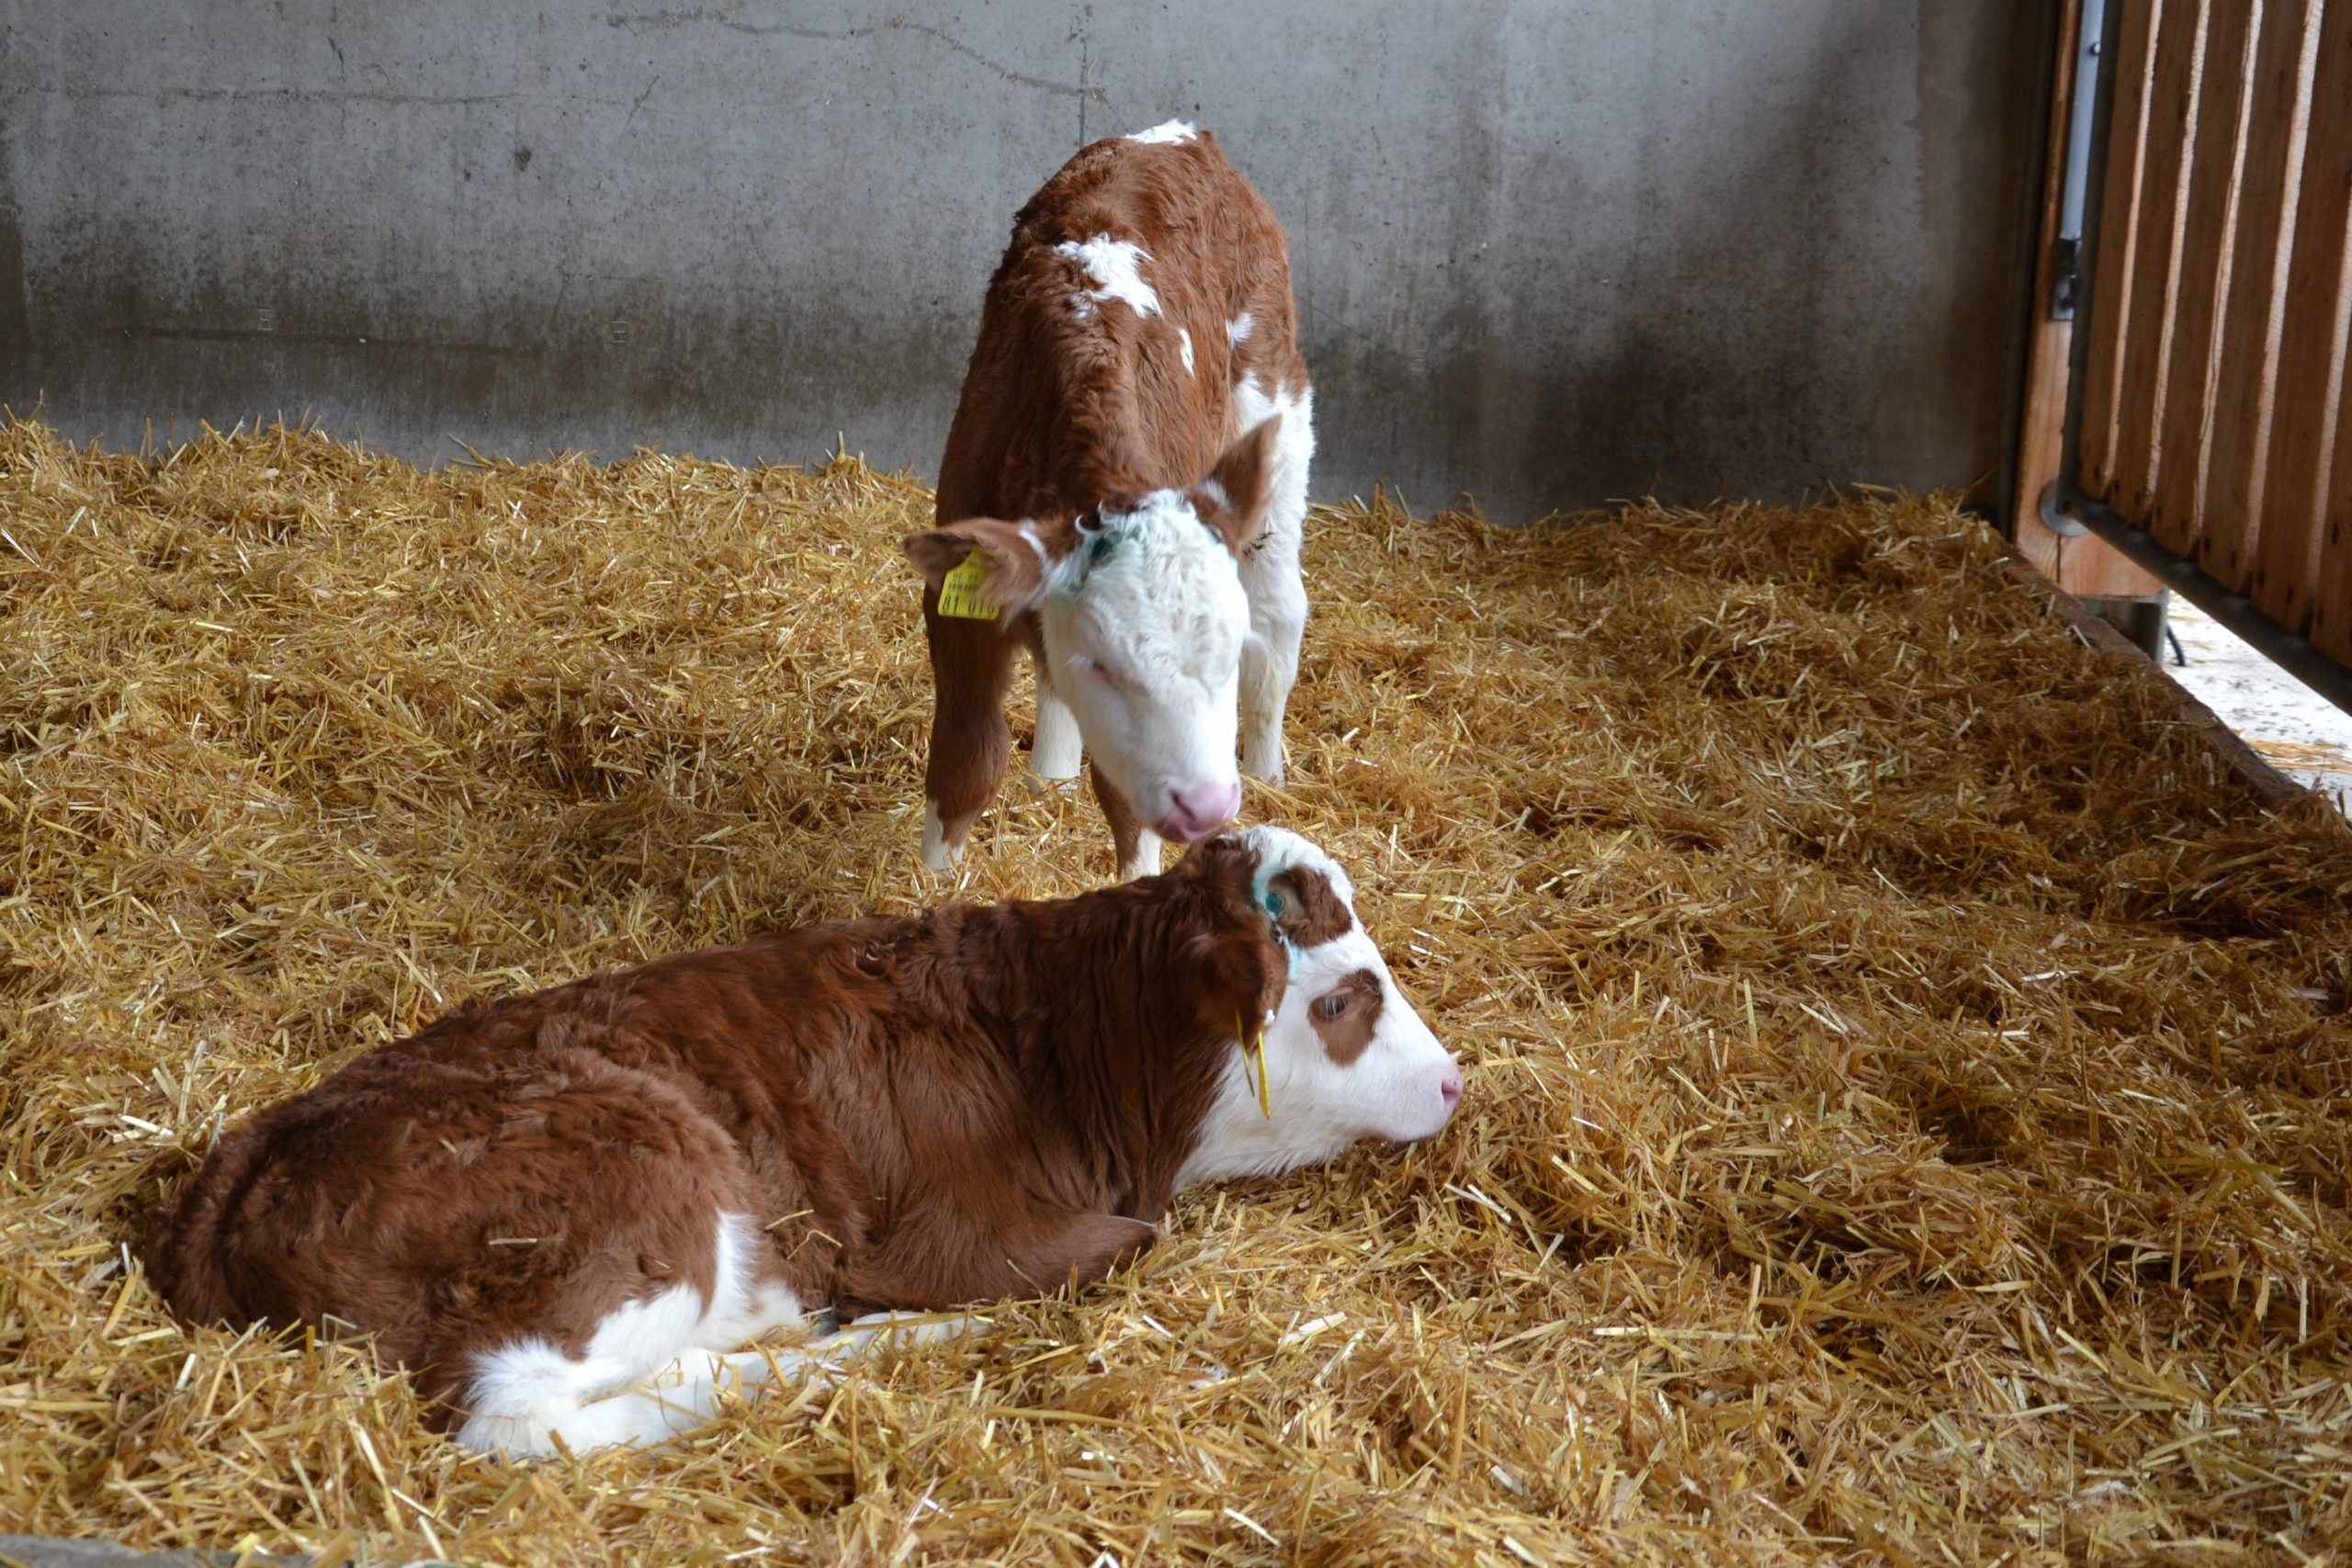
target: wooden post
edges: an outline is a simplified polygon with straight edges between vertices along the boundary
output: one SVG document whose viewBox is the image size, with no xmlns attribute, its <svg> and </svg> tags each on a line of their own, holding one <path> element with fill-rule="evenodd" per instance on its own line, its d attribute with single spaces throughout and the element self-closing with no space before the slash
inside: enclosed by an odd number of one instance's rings
<svg viewBox="0 0 2352 1568">
<path fill-rule="evenodd" d="M 2289 260 L 2304 149 L 2320 0 L 2264 0 L 2246 149 L 2243 163 L 2229 289 L 2213 384 L 2210 452 L 2199 503 L 2197 562 L 2206 572 L 2234 592 L 2245 592 L 2252 570 L 2251 547 L 2264 498 L 2265 464 L 2270 435 Z"/>
<path fill-rule="evenodd" d="M 2347 329 L 2352 323 L 2352 4 L 2328 4 L 2324 9 L 2287 290 L 2286 314 L 2251 590 L 2256 604 L 2283 627 L 2308 634 L 2315 593 L 2340 392 L 2345 376 Z"/>
<path fill-rule="evenodd" d="M 2222 305 L 2232 287 L 2235 226 L 2250 108 L 2249 78 L 2263 9 L 2258 4 L 2222 0 L 2209 17 L 2188 164 L 2187 209 L 2179 243 L 2178 279 L 2158 427 L 2157 458 L 2145 516 L 2148 530 L 2177 553 L 2194 559 L 2202 521 L 2201 501 L 2214 417 L 2212 397 Z"/>
<path fill-rule="evenodd" d="M 2016 491 L 2011 501 L 2012 537 L 2020 556 L 2051 581 L 2077 595 L 2144 596 L 2157 592 L 2161 584 L 2112 547 L 2093 536 L 2064 536 L 2052 532 L 2040 520 L 2041 492 L 2061 472 L 2074 322 L 2050 317 L 2049 305 L 2056 284 L 2061 203 L 2075 80 L 2075 46 L 2082 0 L 2061 0 L 2057 20 L 2059 40 L 2031 307 L 2033 313 L 2020 425 Z"/>
</svg>

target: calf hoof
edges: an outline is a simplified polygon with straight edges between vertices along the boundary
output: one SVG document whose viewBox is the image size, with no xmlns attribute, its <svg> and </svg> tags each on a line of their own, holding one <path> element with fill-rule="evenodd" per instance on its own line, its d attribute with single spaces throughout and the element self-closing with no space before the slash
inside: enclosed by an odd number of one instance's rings
<svg viewBox="0 0 2352 1568">
<path fill-rule="evenodd" d="M 951 872 L 963 851 L 963 837 L 959 834 L 952 843 L 947 840 L 934 806 L 926 803 L 921 846 L 921 856 L 925 865 L 934 873 Z"/>
</svg>

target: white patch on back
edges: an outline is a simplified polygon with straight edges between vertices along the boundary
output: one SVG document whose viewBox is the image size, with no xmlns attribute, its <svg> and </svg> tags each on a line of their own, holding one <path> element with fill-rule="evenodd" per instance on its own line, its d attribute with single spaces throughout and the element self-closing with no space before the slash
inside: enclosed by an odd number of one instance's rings
<svg viewBox="0 0 2352 1568">
<path fill-rule="evenodd" d="M 1253 316 L 1247 311 L 1228 321 L 1227 328 L 1229 347 L 1237 349 L 1250 337 L 1254 325 Z"/>
<path fill-rule="evenodd" d="M 1197 135 L 1196 128 L 1191 124 L 1173 118 L 1158 125 L 1123 138 L 1130 141 L 1150 144 L 1179 144 L 1194 140 Z"/>
<path fill-rule="evenodd" d="M 1136 244 L 1103 233 L 1085 242 L 1065 242 L 1056 247 L 1057 252 L 1078 261 L 1096 286 L 1091 299 L 1097 300 L 1119 300 L 1147 318 L 1159 313 L 1160 306 L 1155 292 L 1140 273 L 1140 264 L 1152 258 Z"/>
<path fill-rule="evenodd" d="M 1192 339 L 1187 329 L 1179 327 L 1181 356 L 1187 374 L 1194 374 L 1194 357 Z"/>
</svg>

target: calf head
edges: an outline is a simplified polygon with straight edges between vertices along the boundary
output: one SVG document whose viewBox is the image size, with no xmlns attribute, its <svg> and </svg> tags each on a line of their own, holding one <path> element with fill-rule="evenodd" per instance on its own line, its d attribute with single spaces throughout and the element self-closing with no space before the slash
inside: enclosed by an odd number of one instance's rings
<svg viewBox="0 0 2352 1568">
<path fill-rule="evenodd" d="M 1265 919 L 1284 974 L 1277 973 L 1263 1019 L 1238 1019 L 1241 1032 L 1262 1032 L 1255 1054 L 1237 1040 L 1216 1098 L 1181 1179 L 1187 1181 L 1284 1171 L 1330 1158 L 1364 1138 L 1412 1143 L 1432 1136 L 1447 1123 L 1461 1098 L 1462 1077 L 1453 1059 L 1397 988 L 1378 950 L 1355 917 L 1351 881 L 1335 862 L 1306 839 L 1279 828 L 1261 826 L 1196 845 L 1180 872 L 1198 862 L 1227 862 L 1216 874 L 1248 877 L 1246 895 Z"/>
<path fill-rule="evenodd" d="M 1231 819 L 1242 795 L 1236 760 L 1239 666 L 1250 615 L 1237 567 L 1238 553 L 1262 525 L 1277 417 L 1238 440 L 1207 476 L 1186 489 L 1102 497 L 1093 510 L 1079 516 L 1017 521 L 971 518 L 907 537 L 902 548 L 933 586 L 977 552 L 987 567 L 980 594 L 1006 614 L 1035 613 L 1054 691 L 1074 712 L 1082 739 L 1102 778 L 1163 838 L 1187 843 Z"/>
</svg>

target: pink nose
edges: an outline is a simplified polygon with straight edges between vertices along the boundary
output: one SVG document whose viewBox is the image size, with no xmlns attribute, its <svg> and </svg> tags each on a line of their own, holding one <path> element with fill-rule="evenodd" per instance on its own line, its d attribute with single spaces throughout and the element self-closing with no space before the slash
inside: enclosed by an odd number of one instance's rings
<svg viewBox="0 0 2352 1568">
<path fill-rule="evenodd" d="M 1450 1113 L 1456 1106 L 1463 1093 L 1463 1081 L 1457 1069 L 1449 1068 L 1438 1086 Z"/>
<path fill-rule="evenodd" d="M 1242 792 L 1238 779 L 1228 783 L 1188 786 L 1171 790 L 1170 810 L 1158 829 L 1162 837 L 1175 842 L 1186 842 L 1203 837 L 1234 818 L 1239 807 Z"/>
</svg>

